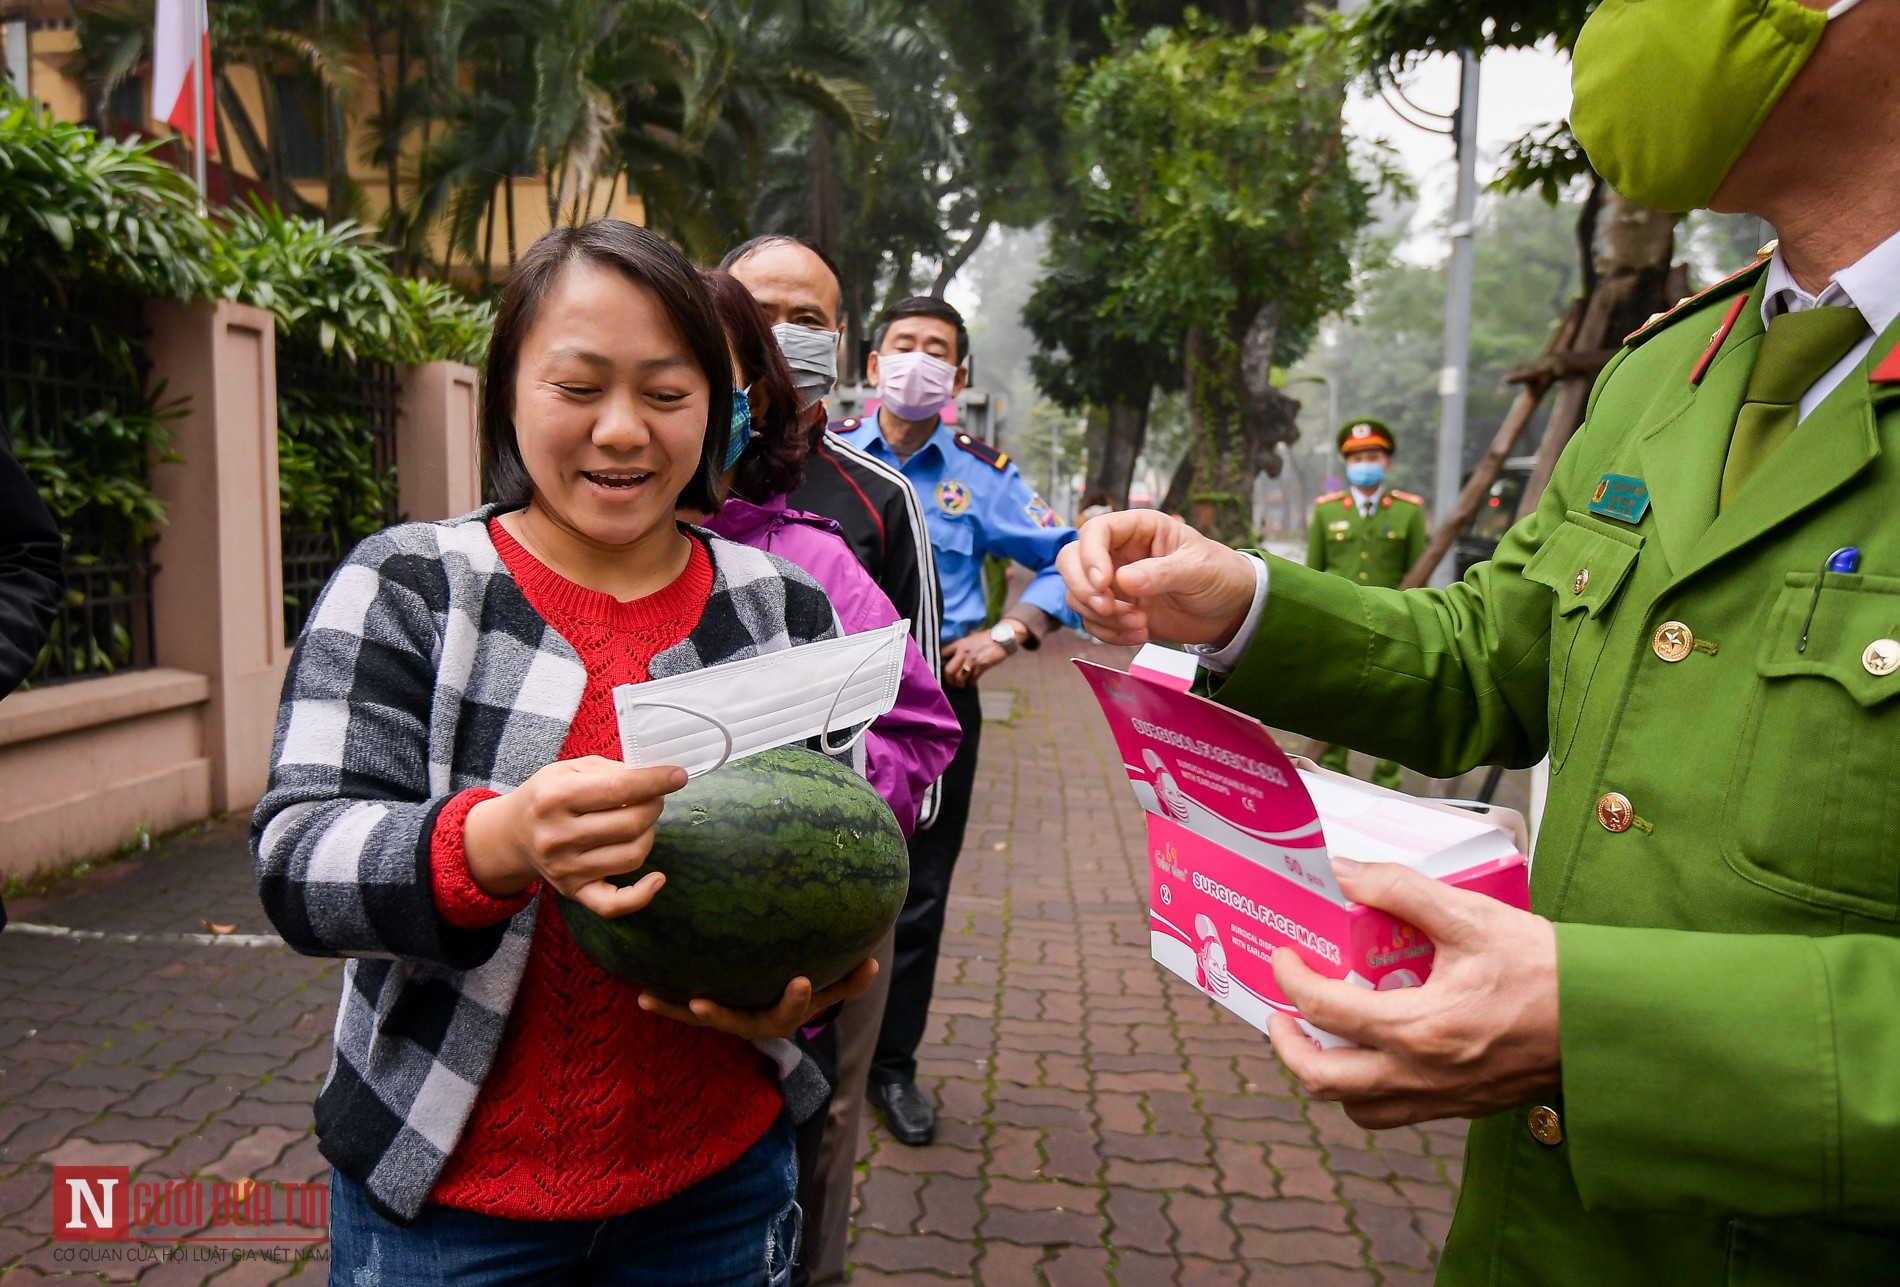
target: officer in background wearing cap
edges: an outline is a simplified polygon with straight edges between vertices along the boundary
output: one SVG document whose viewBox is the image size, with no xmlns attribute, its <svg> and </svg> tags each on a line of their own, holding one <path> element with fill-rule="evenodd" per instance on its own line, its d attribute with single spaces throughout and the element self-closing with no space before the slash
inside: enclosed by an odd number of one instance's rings
<svg viewBox="0 0 1900 1287">
<path fill-rule="evenodd" d="M 1422 497 L 1385 487 L 1395 439 L 1387 426 L 1377 419 L 1363 418 L 1346 423 L 1337 436 L 1338 449 L 1345 460 L 1348 489 L 1319 497 L 1309 527 L 1307 566 L 1351 579 L 1362 585 L 1398 588 L 1425 548 L 1428 538 Z M 1400 766 L 1390 759 L 1379 759 L 1372 780 L 1379 785 L 1397 790 L 1401 784 Z M 1350 749 L 1335 743 L 1321 760 L 1323 767 L 1342 773 L 1349 772 Z"/>
<path fill-rule="evenodd" d="M 942 679 L 963 733 L 959 749 L 943 779 L 937 819 L 910 839 L 910 891 L 897 925 L 890 991 L 870 1076 L 872 1098 L 892 1136 L 906 1145 L 923 1146 L 934 1138 L 935 1107 L 916 1083 L 916 1052 L 925 1030 L 948 894 L 971 806 L 982 720 L 977 681 L 1020 650 L 1034 650 L 1053 628 L 1077 623 L 1054 565 L 1058 552 L 1077 535 L 1022 478 L 1007 453 L 943 423 L 939 413 L 961 392 L 967 378 L 968 334 L 960 314 L 943 300 L 916 296 L 893 305 L 878 323 L 866 376 L 878 389 L 878 415 L 839 435 L 845 442 L 901 470 L 922 500 L 942 594 Z M 994 627 L 984 628 L 988 610 L 983 560 L 993 554 L 1016 561 L 1037 575 Z"/>
</svg>

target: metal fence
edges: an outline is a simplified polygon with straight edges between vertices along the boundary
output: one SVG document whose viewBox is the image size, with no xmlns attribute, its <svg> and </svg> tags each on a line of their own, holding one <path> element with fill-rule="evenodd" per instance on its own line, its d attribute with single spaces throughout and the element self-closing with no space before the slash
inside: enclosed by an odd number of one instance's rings
<svg viewBox="0 0 1900 1287">
<path fill-rule="evenodd" d="M 337 351 L 326 355 L 315 342 L 280 335 L 277 345 L 277 383 L 281 426 L 306 419 L 312 411 L 348 420 L 348 435 L 356 445 L 368 445 L 367 477 L 340 478 L 334 511 L 321 526 L 287 519 L 282 536 L 286 639 L 293 642 L 303 630 L 321 590 L 350 548 L 353 530 L 398 522 L 402 514 L 395 485 L 399 383 L 395 366 L 385 362 L 351 358 Z"/>
<path fill-rule="evenodd" d="M 13 273 L 0 291 L 0 429 L 36 478 L 57 469 L 77 491 L 104 480 L 92 478 L 101 455 L 86 437 L 117 416 L 133 414 L 142 402 L 146 375 L 143 318 L 137 302 L 121 296 L 56 295 L 29 273 Z M 152 581 L 155 571 L 150 543 L 133 539 L 111 512 L 87 504 L 66 521 L 66 590 L 49 644 L 29 682 L 40 686 L 154 666 Z M 150 462 L 141 451 L 120 458 L 113 468 L 147 483 Z"/>
</svg>

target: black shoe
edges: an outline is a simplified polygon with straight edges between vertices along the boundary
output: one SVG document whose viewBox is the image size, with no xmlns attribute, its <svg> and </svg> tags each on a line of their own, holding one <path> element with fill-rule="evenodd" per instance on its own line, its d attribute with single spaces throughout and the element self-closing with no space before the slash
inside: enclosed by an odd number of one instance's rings
<svg viewBox="0 0 1900 1287">
<path fill-rule="evenodd" d="M 886 1127 L 894 1138 L 907 1146 L 918 1147 L 930 1144 L 934 1138 L 936 1120 L 935 1107 L 914 1081 L 871 1084 L 868 1090 L 868 1098 L 878 1109 Z"/>
</svg>

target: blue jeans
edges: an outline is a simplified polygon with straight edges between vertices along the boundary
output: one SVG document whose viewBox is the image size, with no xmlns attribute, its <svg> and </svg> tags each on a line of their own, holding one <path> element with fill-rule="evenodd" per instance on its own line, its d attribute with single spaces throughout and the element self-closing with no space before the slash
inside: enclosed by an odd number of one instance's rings
<svg viewBox="0 0 1900 1287">
<path fill-rule="evenodd" d="M 727 1169 L 652 1207 L 607 1219 L 532 1221 L 486 1215 L 430 1204 L 406 1227 L 373 1211 L 362 1184 L 333 1171 L 330 1202 L 331 1263 L 329 1287 L 520 1287 L 600 1285 L 604 1287 L 787 1287 L 799 1241 L 803 1216 L 794 1199 L 797 1171 L 791 1124 L 784 1117 Z"/>
</svg>

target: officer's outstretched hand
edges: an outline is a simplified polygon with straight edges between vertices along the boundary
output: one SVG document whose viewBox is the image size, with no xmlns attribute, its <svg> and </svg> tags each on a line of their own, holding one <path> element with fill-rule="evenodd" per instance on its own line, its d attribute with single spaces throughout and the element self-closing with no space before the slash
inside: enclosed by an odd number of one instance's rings
<svg viewBox="0 0 1900 1287">
<path fill-rule="evenodd" d="M 1377 1130 L 1436 1118 L 1480 1116 L 1535 1100 L 1559 1088 L 1560 1060 L 1556 935 L 1550 921 L 1480 894 L 1459 890 L 1395 864 L 1365 864 L 1333 859 L 1342 889 L 1351 900 L 1393 913 L 1431 937 L 1436 948 L 1432 971 L 1422 986 L 1376 992 L 1314 973 L 1290 948 L 1275 950 L 1272 969 L 1283 992 L 1314 1026 L 1356 1043 L 1359 1048 L 1317 1049 L 1291 1017 L 1276 1013 L 1269 1018 L 1269 1034 L 1281 1059 L 1310 1096 L 1341 1102 L 1351 1120 Z"/>
<path fill-rule="evenodd" d="M 1109 644 L 1140 644 L 1151 640 L 1188 644 L 1227 644 L 1246 618 L 1258 582 L 1251 558 L 1205 537 L 1181 521 L 1154 510 L 1131 510 L 1096 516 L 1083 525 L 1076 540 L 1062 548 L 1056 564 L 1066 583 L 1069 603 L 1080 613 L 1089 632 Z"/>
</svg>

